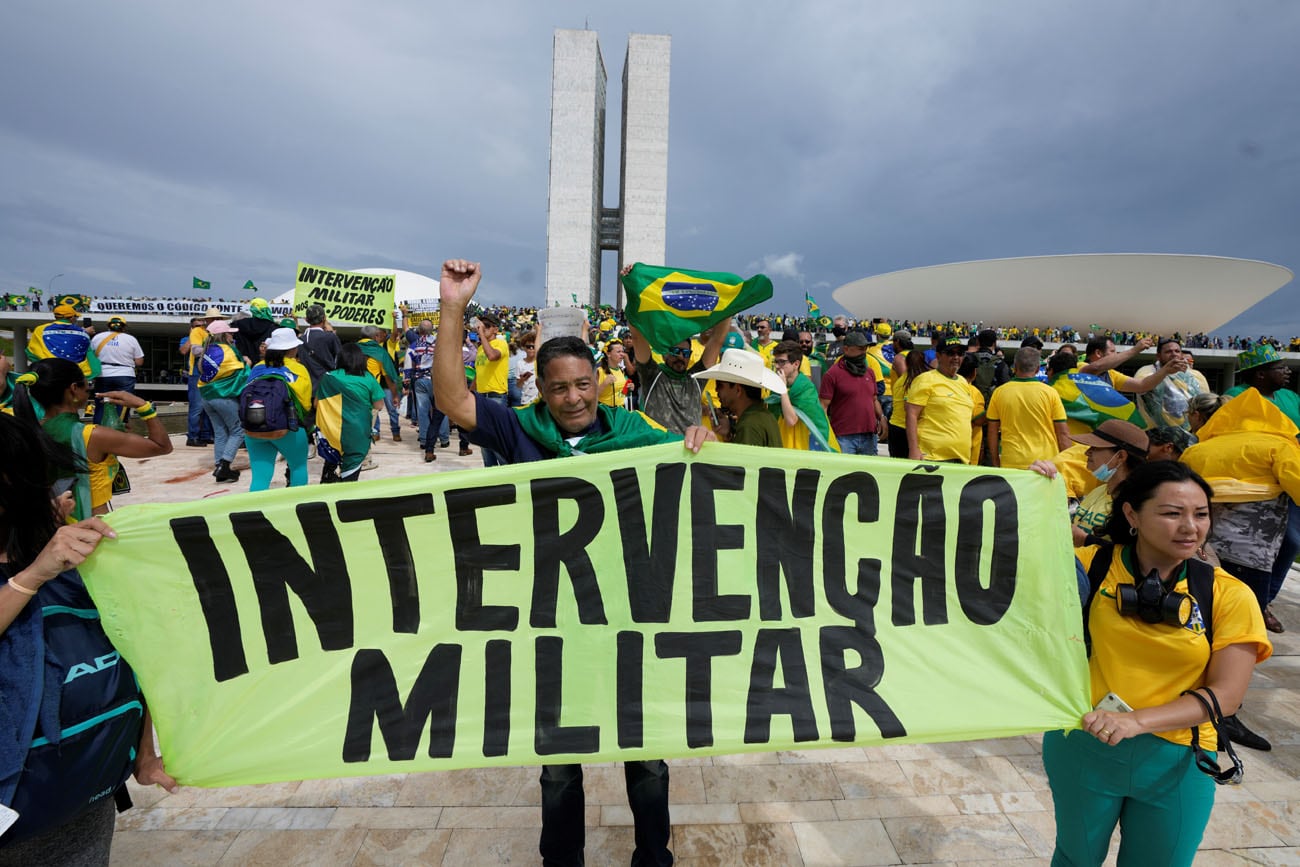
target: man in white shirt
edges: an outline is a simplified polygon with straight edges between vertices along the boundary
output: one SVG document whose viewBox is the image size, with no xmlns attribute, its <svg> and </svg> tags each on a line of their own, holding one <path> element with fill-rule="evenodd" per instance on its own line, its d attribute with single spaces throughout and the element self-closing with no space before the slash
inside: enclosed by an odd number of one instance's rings
<svg viewBox="0 0 1300 867">
<path fill-rule="evenodd" d="M 134 394 L 136 383 L 136 369 L 144 364 L 143 352 L 138 340 L 128 333 L 125 319 L 119 315 L 109 318 L 108 331 L 94 335 L 91 339 L 91 349 L 100 360 L 102 371 L 95 381 L 94 423 L 101 423 L 105 404 L 99 396 L 107 392 L 120 391 Z M 129 409 L 123 408 L 122 419 L 124 423 Z"/>
</svg>

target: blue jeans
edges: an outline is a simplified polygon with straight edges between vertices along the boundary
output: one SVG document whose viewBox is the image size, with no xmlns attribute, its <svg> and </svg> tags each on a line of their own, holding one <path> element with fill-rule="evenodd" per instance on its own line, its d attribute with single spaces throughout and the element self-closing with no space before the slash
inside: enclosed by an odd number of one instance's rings
<svg viewBox="0 0 1300 867">
<path fill-rule="evenodd" d="M 238 416 L 239 402 L 233 398 L 214 398 L 210 399 L 205 397 L 202 401 L 203 408 L 212 422 L 214 437 L 214 464 L 224 460 L 229 462 L 234 460 L 244 439 L 242 425 Z"/>
<path fill-rule="evenodd" d="M 575 867 L 582 864 L 585 841 L 585 806 L 581 765 L 543 765 L 540 779 L 542 803 L 542 828 L 539 848 L 544 867 Z M 671 865 L 674 859 L 668 848 L 671 832 L 668 802 L 669 788 L 669 769 L 663 760 L 625 762 L 624 768 L 628 802 L 633 816 L 635 848 L 631 860 L 631 865 Z"/>
<path fill-rule="evenodd" d="M 836 434 L 842 454 L 878 455 L 878 435 L 874 433 L 862 433 L 858 434 Z"/>
<path fill-rule="evenodd" d="M 1297 555 L 1300 551 L 1300 508 L 1293 500 L 1288 507 L 1288 521 L 1285 535 L 1277 558 L 1274 563 L 1268 588 L 1266 604 L 1271 604 L 1278 594 Z"/>
<path fill-rule="evenodd" d="M 482 448 L 483 466 L 488 467 L 506 464 L 500 455 L 487 448 Z M 479 394 L 486 399 L 504 406 L 508 406 L 507 394 L 501 393 L 496 393 L 486 392 Z"/>
<path fill-rule="evenodd" d="M 439 443 L 445 444 L 449 443 L 450 427 L 449 418 L 437 406 L 436 400 L 434 398 L 431 409 L 431 437 L 435 432 Z M 459 443 L 462 450 L 470 446 L 463 431 L 459 431 Z"/>
<path fill-rule="evenodd" d="M 400 433 L 400 418 L 396 406 L 393 401 L 391 392 L 386 389 L 383 390 L 384 400 L 384 409 L 387 413 L 392 434 L 397 437 Z M 382 417 L 382 412 L 376 415 L 373 428 L 373 435 L 378 436 L 380 432 L 380 421 Z"/>
<path fill-rule="evenodd" d="M 132 376 L 100 376 L 94 381 L 95 391 L 93 423 L 98 424 L 102 422 L 105 401 L 99 396 L 105 392 L 117 391 L 123 391 L 131 394 L 135 393 L 136 378 Z M 129 414 L 129 409 L 122 407 L 121 418 L 124 424 Z"/>
<path fill-rule="evenodd" d="M 885 418 L 889 418 L 892 413 L 893 403 L 893 396 L 880 395 L 879 399 L 881 403 Z"/>
<path fill-rule="evenodd" d="M 433 449 L 434 443 L 429 434 L 430 423 L 432 419 L 432 410 L 433 400 L 431 375 L 414 380 L 410 401 L 415 407 L 416 418 L 418 425 L 418 437 L 421 447 L 428 451 Z"/>
<path fill-rule="evenodd" d="M 192 373 L 188 378 L 188 405 L 187 440 L 210 440 L 214 439 L 213 425 L 204 410 L 202 400 L 198 388 L 198 374 Z"/>
<path fill-rule="evenodd" d="M 274 473 L 277 453 L 284 455 L 290 472 L 288 487 L 304 486 L 308 484 L 307 464 L 308 450 L 306 430 L 301 427 L 276 439 L 264 439 L 246 436 L 245 441 L 250 460 L 251 480 L 249 491 L 263 491 L 269 489 Z"/>
</svg>

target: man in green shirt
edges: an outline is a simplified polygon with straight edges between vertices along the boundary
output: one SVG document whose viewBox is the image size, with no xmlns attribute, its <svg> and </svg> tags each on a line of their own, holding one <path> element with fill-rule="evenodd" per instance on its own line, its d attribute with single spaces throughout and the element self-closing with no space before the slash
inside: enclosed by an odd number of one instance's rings
<svg viewBox="0 0 1300 867">
<path fill-rule="evenodd" d="M 697 379 L 715 379 L 718 400 L 733 420 L 728 441 L 734 443 L 781 448 L 783 444 L 779 427 L 774 416 L 767 410 L 762 392 L 765 387 L 776 394 L 785 394 L 786 386 L 782 378 L 764 365 L 762 356 L 744 349 L 726 349 L 719 364 L 692 375 Z"/>
<path fill-rule="evenodd" d="M 1288 387 L 1291 371 L 1276 349 L 1268 343 L 1262 343 L 1238 354 L 1238 371 L 1244 383 L 1226 391 L 1224 397 L 1235 398 L 1252 386 L 1300 428 L 1300 395 Z M 1283 542 L 1274 561 L 1265 598 L 1265 603 L 1271 603 L 1280 590 L 1300 549 L 1300 505 L 1293 501 L 1288 504 L 1287 526 Z M 1263 610 L 1265 625 L 1269 632 L 1280 633 L 1285 629 L 1271 609 L 1271 605 L 1265 604 Z"/>
<path fill-rule="evenodd" d="M 1290 369 L 1275 348 L 1269 344 L 1265 343 L 1238 354 L 1238 372 L 1243 383 L 1225 391 L 1224 397 L 1235 397 L 1250 387 L 1256 388 L 1264 397 L 1275 405 L 1300 428 L 1300 395 L 1287 387 L 1291 377 Z"/>
</svg>

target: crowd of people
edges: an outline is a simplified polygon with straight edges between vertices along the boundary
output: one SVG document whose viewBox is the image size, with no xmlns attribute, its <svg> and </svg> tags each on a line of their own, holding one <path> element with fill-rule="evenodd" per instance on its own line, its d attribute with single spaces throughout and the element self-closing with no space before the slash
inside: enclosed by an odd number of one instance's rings
<svg viewBox="0 0 1300 867">
<path fill-rule="evenodd" d="M 1253 668 L 1272 653 L 1268 633 L 1286 629 L 1270 609 L 1300 548 L 1300 398 L 1288 385 L 1291 372 L 1274 343 L 1254 340 L 1238 354 L 1238 387 L 1214 394 L 1177 336 L 1081 334 L 1071 329 L 991 329 L 972 324 L 743 315 L 657 346 L 619 311 L 597 307 L 577 333 L 547 333 L 534 308 L 479 307 L 472 302 L 482 275 L 477 263 L 451 259 L 443 265 L 438 319 L 413 317 L 396 330 L 365 325 L 355 340 L 342 340 L 318 305 L 306 309 L 305 324 L 275 318 L 265 300 L 253 299 L 246 314 L 228 317 L 214 307 L 193 320 L 183 343 L 190 393 L 186 447 L 211 448 L 215 482 L 238 483 L 237 452 L 248 450 L 251 492 L 270 488 L 282 457 L 287 487 L 308 485 L 311 451 L 321 458 L 320 483 L 357 482 L 384 427 L 396 442 L 414 431 L 424 463 L 435 462 L 456 431 L 460 456 L 479 453 L 484 467 L 677 442 L 695 452 L 706 442 L 853 455 L 853 459 L 982 465 L 1063 478 L 1073 541 L 1095 709 L 1080 720 L 1081 733 L 1047 733 L 1042 750 L 1057 814 L 1057 855 L 1069 863 L 1102 863 L 1116 823 L 1122 826 L 1121 863 L 1190 863 L 1213 805 L 1215 787 L 1241 771 L 1232 743 L 1263 750 L 1271 745 L 1238 717 Z M 73 311 L 55 308 L 53 321 L 33 331 L 28 372 L 18 378 L 0 361 L 0 405 L 14 415 L 0 420 L 0 572 L 0 655 L 33 655 L 45 605 L 70 597 L 91 608 L 74 568 L 110 530 L 101 521 L 122 471 L 117 458 L 163 455 L 173 449 L 152 405 L 133 394 L 135 354 L 123 326 L 92 338 L 77 326 Z M 545 863 L 581 863 L 585 833 L 581 766 L 543 766 L 541 854 Z M 634 863 L 671 864 L 667 763 L 653 760 L 626 762 L 627 789 L 636 831 Z M 54 838 L 105 847 L 105 800 L 99 796 L 0 838 L 0 860 Z M 105 764 L 117 787 L 133 767 L 140 779 L 173 786 L 153 748 L 146 714 L 114 742 L 131 744 L 130 756 Z M 1 800 L 10 805 L 47 797 L 0 751 Z M 50 780 L 73 772 L 75 756 L 44 755 Z M 1157 359 L 1130 376 L 1117 370 L 1151 348 Z M 120 703 L 131 689 L 118 682 L 102 702 Z M 144 425 L 144 436 L 128 431 L 127 411 Z M 1016 352 L 1003 354 L 998 340 L 1019 339 Z"/>
</svg>

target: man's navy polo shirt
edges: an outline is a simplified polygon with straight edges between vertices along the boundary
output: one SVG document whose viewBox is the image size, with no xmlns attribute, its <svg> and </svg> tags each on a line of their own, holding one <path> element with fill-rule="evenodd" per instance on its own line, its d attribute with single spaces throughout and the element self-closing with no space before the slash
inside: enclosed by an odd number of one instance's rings
<svg viewBox="0 0 1300 867">
<path fill-rule="evenodd" d="M 465 434 L 467 440 L 475 445 L 493 450 L 509 464 L 551 459 L 555 457 L 542 449 L 525 433 L 515 410 L 503 404 L 487 399 L 482 395 L 474 393 L 477 414 L 476 429 Z"/>
</svg>

